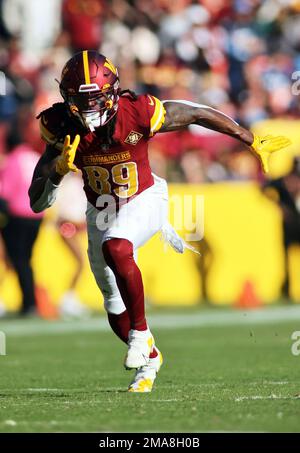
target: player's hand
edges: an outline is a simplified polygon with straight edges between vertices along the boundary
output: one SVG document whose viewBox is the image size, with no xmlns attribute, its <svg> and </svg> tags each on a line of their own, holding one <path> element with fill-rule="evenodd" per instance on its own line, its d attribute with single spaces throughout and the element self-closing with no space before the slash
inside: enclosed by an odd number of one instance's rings
<svg viewBox="0 0 300 453">
<path fill-rule="evenodd" d="M 253 152 L 259 159 L 261 163 L 262 167 L 264 173 L 268 173 L 269 169 L 268 161 L 272 153 L 290 145 L 291 141 L 287 137 L 283 136 L 274 136 L 270 135 L 262 137 L 258 136 L 254 134 L 254 140 L 251 146 L 251 149 Z"/>
<path fill-rule="evenodd" d="M 71 171 L 76 172 L 79 170 L 73 163 L 75 158 L 77 148 L 79 144 L 80 140 L 80 135 L 77 134 L 72 144 L 70 141 L 70 135 L 66 135 L 65 139 L 62 152 L 56 164 L 56 171 L 59 175 L 64 176 Z"/>
</svg>

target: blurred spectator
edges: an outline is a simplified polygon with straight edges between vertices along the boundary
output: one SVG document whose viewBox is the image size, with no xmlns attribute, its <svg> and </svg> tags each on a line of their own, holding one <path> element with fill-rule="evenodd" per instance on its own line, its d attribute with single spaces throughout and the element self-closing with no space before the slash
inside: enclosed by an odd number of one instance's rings
<svg viewBox="0 0 300 453">
<path fill-rule="evenodd" d="M 204 164 L 197 150 L 190 150 L 184 153 L 182 157 L 180 162 L 184 175 L 185 181 L 191 184 L 199 184 L 204 182 L 206 178 Z"/>
<path fill-rule="evenodd" d="M 4 149 L 3 138 L 6 134 L 7 125 L 18 118 L 27 142 L 37 150 L 42 151 L 35 115 L 49 104 L 60 101 L 57 85 L 63 65 L 73 52 L 84 49 L 98 49 L 118 65 L 122 87 L 141 92 L 149 92 L 162 99 L 186 99 L 216 107 L 249 128 L 255 122 L 270 118 L 287 116 L 295 118 L 300 114 L 300 99 L 291 92 L 291 74 L 300 69 L 299 2 L 272 0 L 180 0 L 175 2 L 171 0 L 46 0 L 0 0 L 0 68 L 6 76 L 6 96 L 0 96 L 0 155 Z M 184 152 L 193 149 L 207 180 L 261 178 L 248 158 L 251 168 L 245 176 L 246 158 L 237 156 L 238 149 L 235 140 L 199 127 L 192 127 L 183 133 L 159 135 L 151 142 L 152 163 L 170 180 L 184 180 L 186 175 L 182 165 Z M 231 160 L 228 153 L 234 153 Z M 202 169 L 199 178 L 203 180 Z"/>
<path fill-rule="evenodd" d="M 37 57 L 41 54 L 43 50 L 49 47 L 53 44 L 61 29 L 61 4 L 62 0 L 25 0 L 2 0 L 2 15 L 4 24 L 9 33 L 19 39 L 22 49 L 27 56 Z"/>
<path fill-rule="evenodd" d="M 298 159 L 295 159 L 293 167 L 290 173 L 281 178 L 267 182 L 263 187 L 264 192 L 269 198 L 280 206 L 282 213 L 284 239 L 285 257 L 286 267 L 285 280 L 283 286 L 283 292 L 285 296 L 289 297 L 289 286 L 288 263 L 288 250 L 291 245 L 296 244 L 300 245 L 300 163 Z"/>
<path fill-rule="evenodd" d="M 67 31 L 69 35 L 71 49 L 74 53 L 78 51 L 86 49 L 90 50 L 94 49 L 98 49 L 102 40 L 102 21 L 104 6 L 104 0 L 63 0 L 63 23 L 65 31 Z"/>
<path fill-rule="evenodd" d="M 74 271 L 70 282 L 66 288 L 59 305 L 60 313 L 64 316 L 71 316 L 79 317 L 86 314 L 86 309 L 81 303 L 76 293 L 76 288 L 82 273 L 84 262 L 84 258 L 85 254 L 82 250 L 80 233 L 86 229 L 86 221 L 85 217 L 86 203 L 86 199 L 82 187 L 82 180 L 80 174 L 69 174 L 64 179 L 64 183 L 60 188 L 56 201 L 57 217 L 57 225 L 60 236 L 66 246 L 73 257 L 75 262 Z"/>
<path fill-rule="evenodd" d="M 35 302 L 34 279 L 30 261 L 34 244 L 38 234 L 43 214 L 34 214 L 30 207 L 28 192 L 31 181 L 34 168 L 39 158 L 38 154 L 22 141 L 16 130 L 11 130 L 7 140 L 7 153 L 1 167 L 0 176 L 0 195 L 2 202 L 2 216 L 5 215 L 6 219 L 2 229 L 2 236 L 8 256 L 17 274 L 22 292 L 22 304 L 20 312 L 23 315 L 29 314 L 35 312 Z"/>
</svg>

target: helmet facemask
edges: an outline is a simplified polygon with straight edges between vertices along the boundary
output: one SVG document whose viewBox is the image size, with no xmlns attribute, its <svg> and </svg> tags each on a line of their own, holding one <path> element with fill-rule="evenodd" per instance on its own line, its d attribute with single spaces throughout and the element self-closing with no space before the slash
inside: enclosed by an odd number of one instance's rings
<svg viewBox="0 0 300 453">
<path fill-rule="evenodd" d="M 119 82 L 117 81 L 114 85 L 113 89 L 102 91 L 99 90 L 98 86 L 93 90 L 89 89 L 96 84 L 88 85 L 81 85 L 79 92 L 75 95 L 65 94 L 65 90 L 61 89 L 62 94 L 69 107 L 71 114 L 75 116 L 80 121 L 83 126 L 93 132 L 94 132 L 96 128 L 106 125 L 115 115 L 118 109 L 119 91 Z"/>
</svg>

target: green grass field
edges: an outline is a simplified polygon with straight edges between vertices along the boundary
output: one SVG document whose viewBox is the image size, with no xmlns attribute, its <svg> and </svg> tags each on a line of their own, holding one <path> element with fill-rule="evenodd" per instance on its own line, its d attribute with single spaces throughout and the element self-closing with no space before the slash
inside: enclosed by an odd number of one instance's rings
<svg viewBox="0 0 300 453">
<path fill-rule="evenodd" d="M 132 373 L 124 370 L 122 364 L 126 348 L 108 329 L 104 317 L 94 318 L 86 321 L 48 322 L 36 319 L 0 321 L 0 329 L 6 333 L 7 343 L 7 356 L 0 356 L 0 432 L 193 432 L 216 431 L 300 431 L 300 356 L 293 356 L 291 352 L 291 333 L 300 329 L 300 307 L 274 307 L 255 312 L 234 312 L 226 309 L 184 310 L 151 312 L 149 319 L 158 344 L 164 354 L 165 362 L 151 394 L 134 394 L 125 392 Z"/>
</svg>

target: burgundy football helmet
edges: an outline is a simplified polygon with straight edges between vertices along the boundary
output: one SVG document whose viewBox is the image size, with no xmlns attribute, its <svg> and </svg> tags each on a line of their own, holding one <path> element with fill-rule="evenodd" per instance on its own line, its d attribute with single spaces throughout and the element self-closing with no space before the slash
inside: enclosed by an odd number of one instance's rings
<svg viewBox="0 0 300 453">
<path fill-rule="evenodd" d="M 119 96 L 120 92 L 118 72 L 114 65 L 104 56 L 95 51 L 85 50 L 74 55 L 65 65 L 62 71 L 61 81 L 59 85 L 61 94 L 68 106 L 72 115 L 73 115 L 88 129 L 94 131 L 96 127 L 103 126 L 111 120 L 117 112 Z"/>
</svg>

